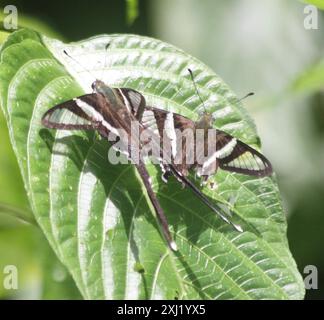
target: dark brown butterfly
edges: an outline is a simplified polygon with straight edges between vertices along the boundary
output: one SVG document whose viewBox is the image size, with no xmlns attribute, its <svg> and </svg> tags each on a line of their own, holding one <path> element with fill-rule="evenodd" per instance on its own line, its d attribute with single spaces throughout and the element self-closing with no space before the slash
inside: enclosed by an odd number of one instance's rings
<svg viewBox="0 0 324 320">
<path fill-rule="evenodd" d="M 148 106 L 142 94 L 132 89 L 124 88 L 112 88 L 97 79 L 92 85 L 93 93 L 84 95 L 55 106 L 47 111 L 42 118 L 42 124 L 48 128 L 68 130 L 95 130 L 104 138 L 109 139 L 110 135 L 119 139 L 119 150 L 126 154 L 136 167 L 142 179 L 162 227 L 163 234 L 172 250 L 177 250 L 176 244 L 172 238 L 164 212 L 152 188 L 149 175 L 147 171 L 142 157 L 133 152 L 134 146 L 138 144 L 140 150 L 144 149 L 148 144 L 158 145 L 160 150 L 156 157 L 160 164 L 163 171 L 162 180 L 166 181 L 170 175 L 174 175 L 183 185 L 188 187 L 210 208 L 222 219 L 233 226 L 238 231 L 242 231 L 241 227 L 231 222 L 227 216 L 218 205 L 211 202 L 187 176 L 191 169 L 195 170 L 202 177 L 203 181 L 207 181 L 208 177 L 215 173 L 218 168 L 229 171 L 261 177 L 271 175 L 272 171 L 270 162 L 259 152 L 237 139 L 222 131 L 212 128 L 212 116 L 206 112 L 202 115 L 201 119 L 195 122 L 181 115 Z M 187 150 L 189 146 L 182 136 L 180 144 L 174 141 L 176 129 L 181 132 L 192 130 L 195 142 L 196 133 L 199 129 L 205 131 L 210 131 L 214 134 L 212 140 L 204 140 L 203 145 L 214 145 L 214 152 L 209 155 L 194 146 L 193 161 L 189 164 L 185 161 L 176 162 L 180 150 Z M 165 161 L 162 151 L 167 150 L 166 145 L 170 146 L 168 157 L 169 161 Z M 146 140 L 139 137 L 145 130 L 149 132 L 150 137 Z M 131 126 L 135 123 L 139 129 L 135 135 Z"/>
</svg>

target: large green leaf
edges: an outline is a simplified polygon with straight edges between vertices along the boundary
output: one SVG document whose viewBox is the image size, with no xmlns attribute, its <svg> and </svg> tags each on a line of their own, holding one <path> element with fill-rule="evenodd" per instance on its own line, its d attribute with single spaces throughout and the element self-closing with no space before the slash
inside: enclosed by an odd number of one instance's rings
<svg viewBox="0 0 324 320">
<path fill-rule="evenodd" d="M 40 121 L 42 114 L 52 106 L 89 91 L 93 76 L 103 79 L 108 85 L 131 87 L 143 93 L 149 104 L 165 109 L 171 109 L 195 120 L 200 103 L 187 70 L 188 66 L 194 71 L 198 87 L 208 109 L 215 111 L 216 126 L 231 133 L 257 148 L 259 141 L 254 125 L 235 96 L 222 80 L 203 64 L 175 47 L 154 39 L 130 35 L 103 35 L 73 44 L 64 44 L 27 30 L 20 30 L 9 37 L 1 52 L 0 78 L 1 84 L 1 102 L 8 124 L 12 142 L 22 173 L 33 211 L 48 240 L 58 256 L 71 273 L 84 298 L 101 299 L 156 299 L 160 298 L 253 299 L 301 299 L 304 294 L 303 283 L 289 250 L 286 237 L 286 223 L 275 178 L 258 179 L 241 175 L 219 172 L 215 178 L 219 186 L 217 192 L 203 191 L 212 199 L 217 199 L 231 207 L 245 231 L 240 234 L 221 221 L 192 195 L 191 190 L 185 190 L 173 179 L 166 185 L 161 182 L 159 168 L 150 164 L 149 169 L 156 191 L 167 216 L 179 249 L 178 253 L 171 252 L 160 234 L 153 211 L 139 177 L 131 165 L 112 165 L 107 160 L 108 143 L 95 135 L 82 132 L 52 131 L 42 128 Z M 62 53 L 66 50 L 80 63 L 75 62 Z M 104 48 L 109 41 L 110 45 L 108 52 Z"/>
</svg>

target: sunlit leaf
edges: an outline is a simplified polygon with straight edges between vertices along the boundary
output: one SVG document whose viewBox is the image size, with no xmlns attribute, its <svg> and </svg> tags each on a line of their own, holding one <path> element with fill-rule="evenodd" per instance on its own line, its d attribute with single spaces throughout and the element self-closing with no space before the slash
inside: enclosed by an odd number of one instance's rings
<svg viewBox="0 0 324 320">
<path fill-rule="evenodd" d="M 1 52 L 0 77 L 1 102 L 10 130 L 11 139 L 22 173 L 34 214 L 56 254 L 70 272 L 84 298 L 93 299 L 175 299 L 301 299 L 304 294 L 303 283 L 289 250 L 286 237 L 286 222 L 275 178 L 258 179 L 220 171 L 215 178 L 219 186 L 217 191 L 203 190 L 212 199 L 218 199 L 231 208 L 245 231 L 240 234 L 221 221 L 192 195 L 191 190 L 185 190 L 173 179 L 166 185 L 161 182 L 159 167 L 149 166 L 155 189 L 168 218 L 171 230 L 179 248 L 178 254 L 171 252 L 160 234 L 152 206 L 148 203 L 145 190 L 132 165 L 113 165 L 107 161 L 108 143 L 95 135 L 83 132 L 50 131 L 42 127 L 40 120 L 43 113 L 54 105 L 90 91 L 90 85 L 95 77 L 104 80 L 108 85 L 130 87 L 143 93 L 149 105 L 177 112 L 196 120 L 201 106 L 187 70 L 189 66 L 194 72 L 198 87 L 207 109 L 214 111 L 217 119 L 215 125 L 258 148 L 259 140 L 253 123 L 234 94 L 221 79 L 202 63 L 175 47 L 154 39 L 130 35 L 103 35 L 77 43 L 65 44 L 22 29 L 9 37 Z M 64 48 L 78 63 L 63 54 Z"/>
<path fill-rule="evenodd" d="M 42 267 L 42 278 L 41 299 L 50 300 L 57 299 L 61 300 L 65 299 L 72 300 L 78 300 L 82 298 L 71 276 L 66 268 L 58 260 L 53 251 L 48 245 L 42 245 L 42 256 L 40 260 Z"/>
</svg>

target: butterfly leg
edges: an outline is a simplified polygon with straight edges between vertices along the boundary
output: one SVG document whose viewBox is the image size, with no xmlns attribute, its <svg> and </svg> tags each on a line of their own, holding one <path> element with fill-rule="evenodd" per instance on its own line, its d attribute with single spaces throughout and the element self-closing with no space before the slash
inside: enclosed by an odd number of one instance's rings
<svg viewBox="0 0 324 320">
<path fill-rule="evenodd" d="M 201 175 L 201 179 L 200 186 L 202 187 L 206 186 L 208 183 L 209 176 L 207 175 L 203 175 L 202 177 Z"/>
<path fill-rule="evenodd" d="M 201 176 L 201 184 L 200 182 L 201 187 L 208 186 L 209 189 L 212 190 L 217 190 L 218 186 L 218 185 L 216 181 L 210 181 L 210 177 L 212 176 L 209 175 L 205 175 Z"/>
<path fill-rule="evenodd" d="M 161 178 L 164 183 L 168 183 L 168 181 L 169 177 L 173 174 L 172 173 L 170 169 L 169 166 L 161 162 L 160 165 L 162 173 Z"/>
<path fill-rule="evenodd" d="M 169 177 L 173 174 L 169 171 L 167 171 L 163 173 L 161 177 L 163 181 L 163 182 L 168 183 L 168 181 Z"/>
<path fill-rule="evenodd" d="M 143 162 L 144 161 L 139 161 L 139 163 L 135 165 L 139 173 L 146 188 L 149 197 L 157 215 L 157 216 L 162 228 L 163 234 L 169 246 L 173 251 L 177 251 L 177 246 L 173 239 L 171 235 L 166 217 L 162 208 L 152 188 L 150 181 L 150 177 L 147 171 Z"/>
<path fill-rule="evenodd" d="M 217 190 L 218 189 L 218 185 L 216 181 L 213 181 L 209 182 L 209 188 L 212 190 Z"/>
</svg>

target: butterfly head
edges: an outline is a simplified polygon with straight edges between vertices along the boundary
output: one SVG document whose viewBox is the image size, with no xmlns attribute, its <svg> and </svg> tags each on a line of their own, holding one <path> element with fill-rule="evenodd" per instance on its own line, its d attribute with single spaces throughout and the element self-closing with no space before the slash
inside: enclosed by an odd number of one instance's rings
<svg viewBox="0 0 324 320">
<path fill-rule="evenodd" d="M 95 80 L 92 84 L 91 86 L 93 91 L 97 93 L 104 93 L 104 91 L 107 86 L 103 81 L 99 80 Z"/>
<path fill-rule="evenodd" d="M 114 91 L 115 90 L 107 85 L 107 84 L 100 80 L 95 80 L 92 84 L 91 86 L 93 90 L 94 93 L 99 93 L 106 97 L 110 99 L 113 99 L 115 96 Z"/>
</svg>

